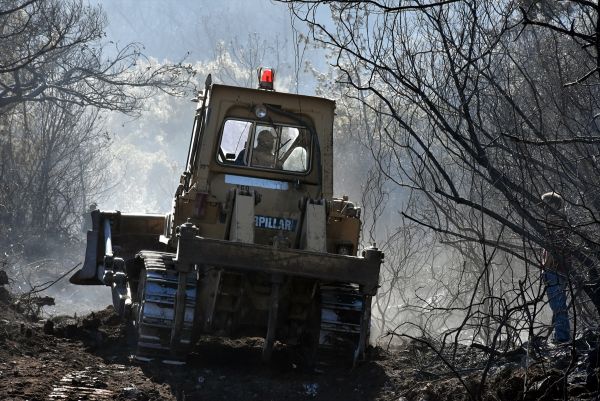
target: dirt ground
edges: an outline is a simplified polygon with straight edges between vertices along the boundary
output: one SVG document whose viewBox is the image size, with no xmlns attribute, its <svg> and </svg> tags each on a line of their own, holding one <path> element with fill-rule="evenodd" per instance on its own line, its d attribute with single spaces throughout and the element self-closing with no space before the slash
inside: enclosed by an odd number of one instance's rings
<svg viewBox="0 0 600 401">
<path fill-rule="evenodd" d="M 409 342 L 391 351 L 380 348 L 370 349 L 368 359 L 354 370 L 345 365 L 323 366 L 311 372 L 301 367 L 299 355 L 292 349 L 281 346 L 276 349 L 270 364 L 261 363 L 261 340 L 253 338 L 234 340 L 203 338 L 190 356 L 187 366 L 180 367 L 161 364 L 141 364 L 132 359 L 123 327 L 111 307 L 84 317 L 57 317 L 44 321 L 32 321 L 24 317 L 7 304 L 0 303 L 0 400 L 227 400 L 382 400 L 405 401 L 466 400 L 479 395 L 486 400 L 545 399 L 595 399 L 598 395 L 597 386 L 586 384 L 584 380 L 565 375 L 551 364 L 530 364 L 526 370 L 522 355 L 492 364 L 487 385 L 479 390 L 478 383 L 487 361 L 485 354 L 468 348 L 453 361 L 461 369 L 454 373 L 445 366 L 442 357 L 418 341 Z M 455 376 L 459 373 L 463 383 Z"/>
</svg>

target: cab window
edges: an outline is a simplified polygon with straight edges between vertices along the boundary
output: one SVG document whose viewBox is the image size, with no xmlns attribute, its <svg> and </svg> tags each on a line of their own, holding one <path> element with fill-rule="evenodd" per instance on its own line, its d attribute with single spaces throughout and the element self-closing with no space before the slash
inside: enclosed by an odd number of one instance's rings
<svg viewBox="0 0 600 401">
<path fill-rule="evenodd" d="M 249 168 L 269 169 L 303 173 L 307 172 L 309 168 L 310 135 L 307 129 L 300 127 L 272 124 L 267 124 L 260 122 L 229 119 L 224 123 L 219 152 L 217 158 L 220 163 Z"/>
<path fill-rule="evenodd" d="M 219 162 L 230 163 L 237 163 L 238 157 L 243 158 L 244 156 L 244 150 L 246 146 L 248 138 L 252 129 L 253 122 L 237 120 L 227 120 L 224 125 L 218 158 Z"/>
</svg>

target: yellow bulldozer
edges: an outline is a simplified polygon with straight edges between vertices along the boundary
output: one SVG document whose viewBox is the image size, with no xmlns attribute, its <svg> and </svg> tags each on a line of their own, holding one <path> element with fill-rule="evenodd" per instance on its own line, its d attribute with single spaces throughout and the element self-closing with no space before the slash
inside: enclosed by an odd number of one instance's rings
<svg viewBox="0 0 600 401">
<path fill-rule="evenodd" d="M 273 91 L 274 70 L 264 68 L 259 70 L 259 89 L 214 84 L 208 75 L 204 90 L 199 96 L 186 165 L 173 199 L 172 210 L 169 214 L 139 214 L 92 210 L 84 264 L 70 279 L 72 283 L 82 285 L 105 285 L 111 288 L 114 308 L 131 327 L 135 338 L 135 355 L 138 360 L 159 360 L 169 363 L 183 363 L 195 343 L 203 335 L 234 337 L 259 336 L 264 338 L 262 357 L 270 359 L 275 342 L 299 346 L 307 360 L 315 362 L 320 356 L 333 353 L 356 363 L 362 359 L 368 344 L 372 297 L 376 294 L 383 255 L 374 245 L 359 252 L 360 209 L 346 197 L 333 197 L 333 123 L 335 102 L 322 98 Z"/>
</svg>

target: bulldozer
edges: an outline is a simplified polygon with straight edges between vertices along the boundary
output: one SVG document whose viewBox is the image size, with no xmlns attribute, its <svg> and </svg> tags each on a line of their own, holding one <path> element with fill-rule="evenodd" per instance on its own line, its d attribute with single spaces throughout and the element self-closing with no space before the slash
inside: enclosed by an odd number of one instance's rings
<svg viewBox="0 0 600 401">
<path fill-rule="evenodd" d="M 89 224 L 84 264 L 70 279 L 73 284 L 110 286 L 115 309 L 132 330 L 135 359 L 142 361 L 156 360 L 177 365 L 184 362 L 201 336 L 244 337 L 263 337 L 262 358 L 268 362 L 277 343 L 298 347 L 307 360 L 314 362 L 322 355 L 331 355 L 357 363 L 363 359 L 368 345 L 372 297 L 376 294 L 383 253 L 373 245 L 360 250 L 361 209 L 345 197 L 333 197 L 333 125 L 335 102 L 324 98 L 279 92 L 273 89 L 274 69 L 260 68 L 258 89 L 215 84 L 209 75 L 199 95 L 185 168 L 174 194 L 171 212 L 166 214 L 141 214 L 93 209 L 88 215 Z"/>
</svg>

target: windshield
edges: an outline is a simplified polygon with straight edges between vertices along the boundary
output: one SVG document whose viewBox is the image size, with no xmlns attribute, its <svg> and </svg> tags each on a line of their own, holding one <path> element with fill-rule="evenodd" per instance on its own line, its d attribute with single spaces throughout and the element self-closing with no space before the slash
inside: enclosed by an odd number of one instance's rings
<svg viewBox="0 0 600 401">
<path fill-rule="evenodd" d="M 233 119 L 227 119 L 223 127 L 219 152 L 217 158 L 220 163 L 248 167 L 304 173 L 308 171 L 310 144 L 310 136 L 308 131 L 302 127 L 291 126 L 252 121 Z"/>
</svg>

